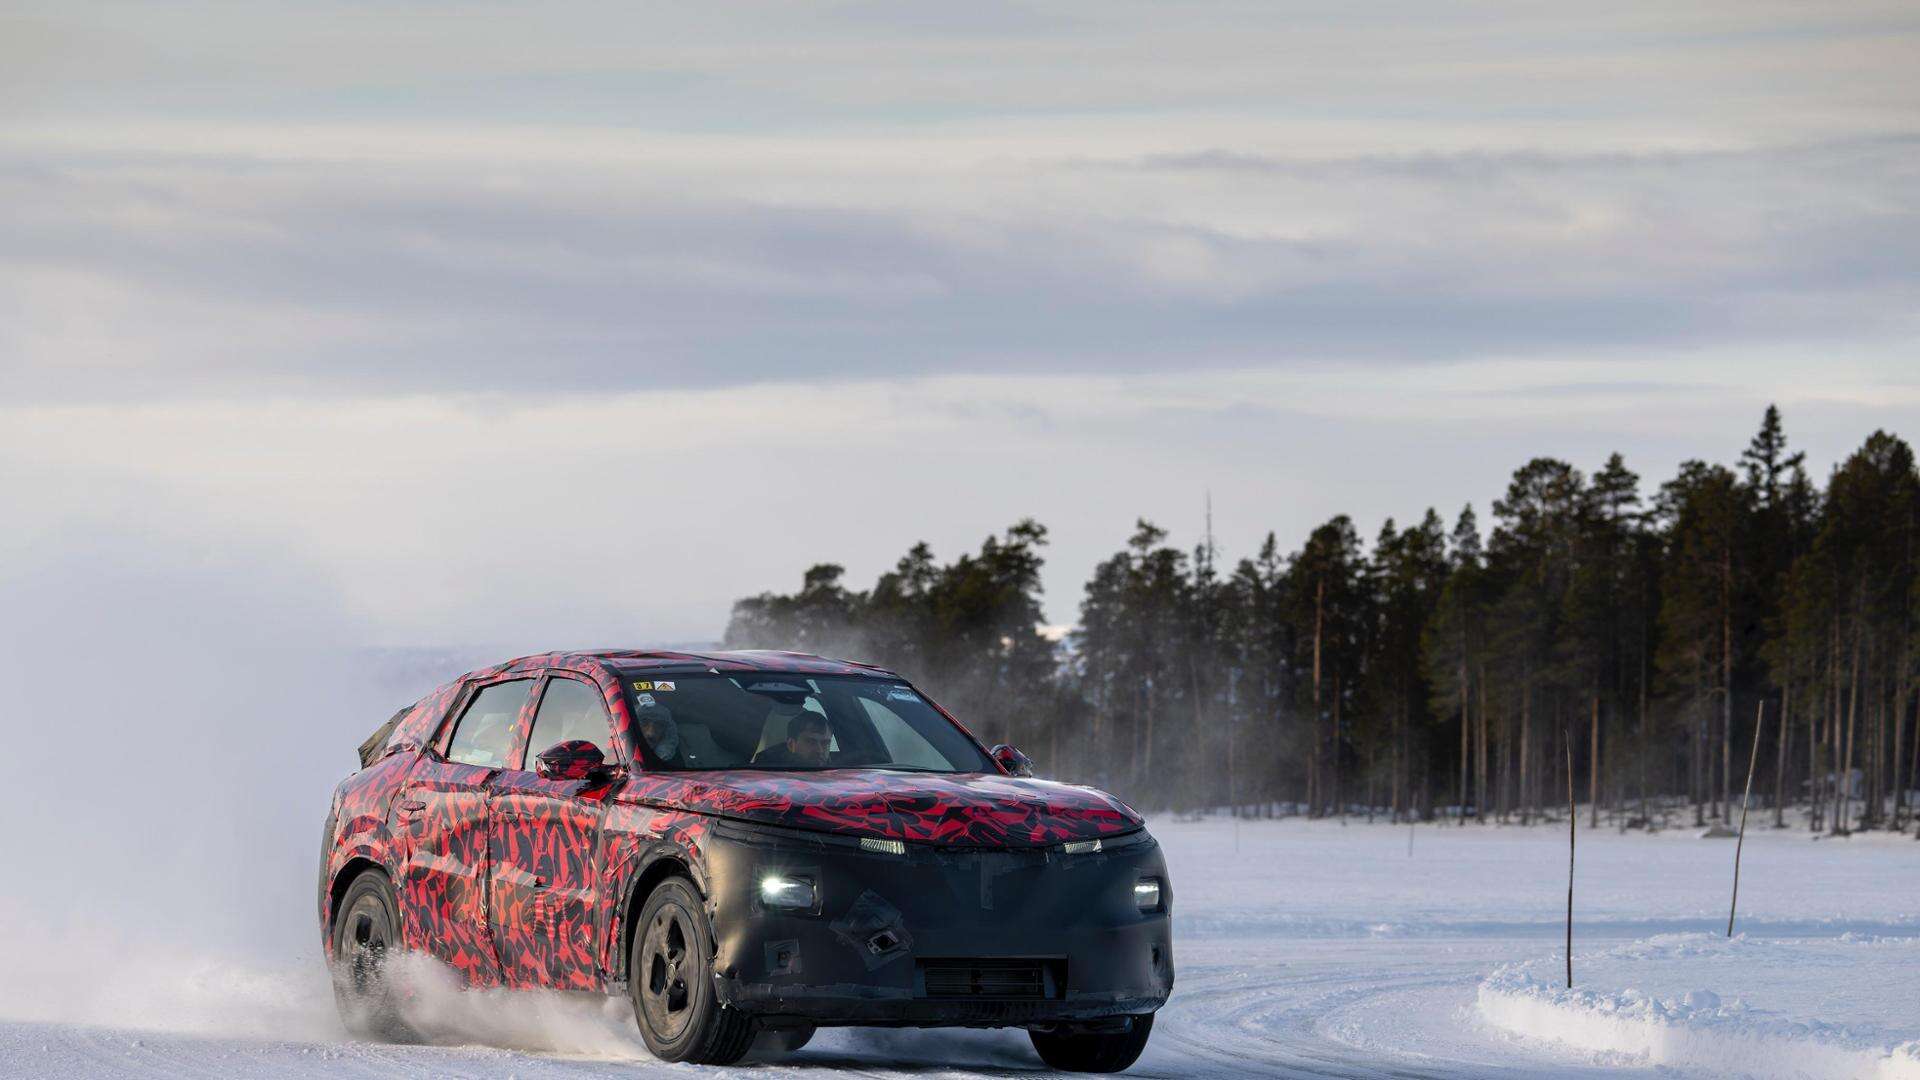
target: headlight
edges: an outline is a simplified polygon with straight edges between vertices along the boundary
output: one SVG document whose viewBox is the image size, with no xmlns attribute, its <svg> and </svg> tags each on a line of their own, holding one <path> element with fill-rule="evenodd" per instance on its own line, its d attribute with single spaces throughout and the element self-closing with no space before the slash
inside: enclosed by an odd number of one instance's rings
<svg viewBox="0 0 1920 1080">
<path fill-rule="evenodd" d="M 814 882 L 807 878 L 787 875 L 770 874 L 760 879 L 759 891 L 760 900 L 765 907 L 772 909 L 809 912 L 816 910 L 818 905 Z"/>
<path fill-rule="evenodd" d="M 1162 898 L 1162 884 L 1159 878 L 1141 878 L 1134 884 L 1133 891 L 1134 900 L 1138 909 L 1143 912 L 1156 912 L 1161 910 Z"/>
</svg>

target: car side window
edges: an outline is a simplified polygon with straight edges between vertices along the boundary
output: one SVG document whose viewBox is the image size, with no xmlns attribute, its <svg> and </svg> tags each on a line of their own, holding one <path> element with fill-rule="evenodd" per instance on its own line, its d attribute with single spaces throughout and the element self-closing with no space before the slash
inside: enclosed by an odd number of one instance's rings
<svg viewBox="0 0 1920 1080">
<path fill-rule="evenodd" d="M 601 694 L 593 687 L 570 679 L 554 678 L 549 681 L 543 693 L 532 728 L 524 767 L 531 770 L 538 754 L 562 742 L 577 740 L 589 742 L 599 748 L 608 762 L 614 759 L 609 723 Z"/>
<path fill-rule="evenodd" d="M 533 685 L 532 680 L 516 680 L 487 686 L 478 692 L 457 723 L 446 754 L 449 761 L 492 768 L 504 768 L 508 764 L 513 747 L 515 723 Z"/>
</svg>

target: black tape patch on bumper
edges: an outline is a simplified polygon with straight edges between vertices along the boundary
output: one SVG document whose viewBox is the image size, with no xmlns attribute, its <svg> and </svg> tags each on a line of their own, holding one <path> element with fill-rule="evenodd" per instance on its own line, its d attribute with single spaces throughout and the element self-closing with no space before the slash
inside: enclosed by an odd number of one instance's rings
<svg viewBox="0 0 1920 1080">
<path fill-rule="evenodd" d="M 901 913 L 891 904 L 872 890 L 865 890 L 843 916 L 829 925 L 833 933 L 858 954 L 869 971 L 907 955 L 913 940 L 905 927 Z"/>
</svg>

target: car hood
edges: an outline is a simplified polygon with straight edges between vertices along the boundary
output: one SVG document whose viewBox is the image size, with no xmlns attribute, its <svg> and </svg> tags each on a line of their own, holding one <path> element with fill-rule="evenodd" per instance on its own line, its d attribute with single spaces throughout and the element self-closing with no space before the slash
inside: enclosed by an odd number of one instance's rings
<svg viewBox="0 0 1920 1080">
<path fill-rule="evenodd" d="M 838 769 L 813 772 L 749 770 L 643 775 L 633 780 L 624 796 L 649 804 L 786 827 L 939 845 L 1033 847 L 1119 834 L 1139 828 L 1143 820 L 1134 810 L 1111 796 L 1091 788 L 994 774 L 934 774 L 882 769 Z"/>
</svg>

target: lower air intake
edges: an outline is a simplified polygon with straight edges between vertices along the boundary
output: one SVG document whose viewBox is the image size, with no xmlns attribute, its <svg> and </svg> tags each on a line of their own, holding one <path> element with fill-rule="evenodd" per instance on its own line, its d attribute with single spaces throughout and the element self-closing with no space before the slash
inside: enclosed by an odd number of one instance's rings
<svg viewBox="0 0 1920 1080">
<path fill-rule="evenodd" d="M 1064 985 L 1064 961 L 1054 960 L 1019 959 L 927 959 L 918 964 L 923 996 L 928 998 L 1012 1001 L 1060 998 Z"/>
</svg>

